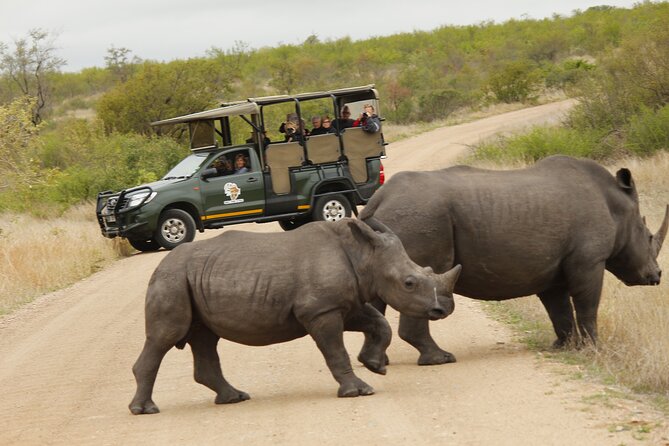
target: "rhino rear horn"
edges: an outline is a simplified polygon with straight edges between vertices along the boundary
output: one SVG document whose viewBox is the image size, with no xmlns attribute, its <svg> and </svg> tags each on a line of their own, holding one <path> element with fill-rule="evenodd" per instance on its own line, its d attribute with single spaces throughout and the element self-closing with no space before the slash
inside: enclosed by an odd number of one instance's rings
<svg viewBox="0 0 669 446">
<path fill-rule="evenodd" d="M 660 228 L 657 233 L 653 235 L 653 239 L 656 256 L 658 255 L 665 239 L 669 225 L 669 205 L 667 205 L 663 222 Z"/>
</svg>

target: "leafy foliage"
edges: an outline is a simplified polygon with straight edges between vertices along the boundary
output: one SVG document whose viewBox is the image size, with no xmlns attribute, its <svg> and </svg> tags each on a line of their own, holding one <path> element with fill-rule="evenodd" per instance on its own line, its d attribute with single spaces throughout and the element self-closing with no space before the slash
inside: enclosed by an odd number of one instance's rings
<svg viewBox="0 0 669 446">
<path fill-rule="evenodd" d="M 213 60 L 176 61 L 166 64 L 145 62 L 139 67 L 138 72 L 126 82 L 118 85 L 102 97 L 98 103 L 98 114 L 104 123 L 106 132 L 132 132 L 148 135 L 155 133 L 149 123 L 166 118 L 198 111 L 212 105 L 213 97 L 229 88 L 223 71 Z"/>
<path fill-rule="evenodd" d="M 76 73 L 60 73 L 61 62 L 50 52 L 43 53 L 51 63 L 39 118 L 46 124 L 34 130 L 21 154 L 23 173 L 32 169 L 40 175 L 25 177 L 35 184 L 8 195 L 0 190 L 0 207 L 22 208 L 33 200 L 51 201 L 63 206 L 94 195 L 99 190 L 116 189 L 160 177 L 186 151 L 178 143 L 182 127 L 151 128 L 150 123 L 157 120 L 193 112 L 240 98 L 319 90 L 374 83 L 381 94 L 380 114 L 391 124 L 441 119 L 462 108 L 474 108 L 496 102 L 531 102 L 541 93 L 562 90 L 579 98 L 581 104 L 569 118 L 564 129 L 534 131 L 519 139 L 505 139 L 500 153 L 531 159 L 558 152 L 599 158 L 631 152 L 645 154 L 666 147 L 666 113 L 669 79 L 669 2 L 642 2 L 631 8 L 598 7 L 541 20 L 512 20 L 502 23 L 487 22 L 466 26 L 443 26 L 429 32 L 419 31 L 355 41 L 348 37 L 324 40 L 313 34 L 300 43 L 254 49 L 238 40 L 228 49 L 211 47 L 206 57 L 165 63 L 138 60 L 128 48 L 109 47 L 103 68 L 88 68 Z M 39 97 L 34 90 L 24 90 L 12 76 L 13 58 L 0 60 L 0 104 L 10 108 L 13 100 L 27 96 Z M 40 31 L 13 48 L 30 48 L 30 42 L 41 42 L 44 50 L 53 49 L 53 37 Z M 0 52 L 4 57 L 19 54 L 0 42 Z M 484 147 L 479 154 L 496 157 L 493 146 Z M 248 137 L 247 130 L 235 133 L 235 141 Z M 306 115 L 323 113 L 317 104 Z M 23 130 L 12 129 L 19 141 Z M 289 110 L 278 110 L 277 120 Z M 164 139 L 158 132 L 169 132 Z"/>
<path fill-rule="evenodd" d="M 32 158 L 36 155 L 35 148 L 39 145 L 38 134 L 39 128 L 32 123 L 32 115 L 36 100 L 24 97 L 16 100 L 6 106 L 0 106 L 0 193 L 5 189 L 15 189 L 39 183 L 40 177 Z"/>
</svg>

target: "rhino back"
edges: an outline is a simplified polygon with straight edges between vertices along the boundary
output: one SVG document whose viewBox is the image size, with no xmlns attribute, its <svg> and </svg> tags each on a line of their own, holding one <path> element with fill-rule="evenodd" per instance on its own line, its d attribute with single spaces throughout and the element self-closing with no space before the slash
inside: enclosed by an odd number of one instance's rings
<svg viewBox="0 0 669 446">
<path fill-rule="evenodd" d="M 182 252 L 186 259 L 186 278 L 194 304 L 205 323 L 221 337 L 238 342 L 253 345 L 262 345 L 290 340 L 305 335 L 305 330 L 299 319 L 309 318 L 311 314 L 350 307 L 357 292 L 356 285 L 346 254 L 330 230 L 314 223 L 298 230 L 281 233 L 258 233 L 229 231 L 212 239 L 191 243 L 191 248 Z"/>
<path fill-rule="evenodd" d="M 462 263 L 463 269 L 454 291 L 468 296 L 486 299 L 499 299 L 534 294 L 561 280 L 561 265 L 569 256 L 582 255 L 584 250 L 594 259 L 601 260 L 610 254 L 615 237 L 615 226 L 611 216 L 609 190 L 615 183 L 611 175 L 599 166 L 565 157 L 554 157 L 527 169 L 495 171 L 459 166 L 431 172 L 410 172 L 394 175 L 370 201 L 370 211 L 400 236 L 409 255 L 419 264 L 431 266 L 441 273 L 454 264 Z"/>
</svg>

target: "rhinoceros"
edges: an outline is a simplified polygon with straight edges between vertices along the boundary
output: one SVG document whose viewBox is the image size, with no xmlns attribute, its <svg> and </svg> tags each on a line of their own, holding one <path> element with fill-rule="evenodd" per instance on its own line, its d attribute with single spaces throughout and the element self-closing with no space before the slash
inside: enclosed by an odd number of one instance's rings
<svg viewBox="0 0 669 446">
<path fill-rule="evenodd" d="M 315 222 L 291 232 L 279 233 L 257 233 L 230 231 L 212 239 L 185 244 L 170 252 L 154 271 L 147 290 L 145 306 L 146 340 L 142 351 L 133 368 L 138 390 L 129 406 L 133 414 L 157 413 L 159 409 L 152 400 L 152 391 L 162 358 L 173 347 L 183 348 L 186 343 L 190 344 L 193 356 L 195 381 L 213 390 L 218 404 L 233 403 L 248 400 L 250 395 L 231 386 L 223 377 L 216 348 L 219 338 L 254 346 L 286 342 L 309 334 L 314 339 L 339 387 L 337 396 L 348 397 L 373 394 L 374 390 L 354 374 L 343 340 L 343 330 L 364 332 L 366 339 L 358 359 L 373 372 L 385 374 L 386 359 L 385 351 L 390 343 L 391 329 L 385 318 L 368 301 L 379 299 L 401 312 L 416 318 L 443 319 L 454 310 L 452 291 L 460 271 L 459 265 L 438 276 L 429 268 L 420 267 L 409 259 L 399 239 L 379 223 L 375 227 L 387 232 L 379 233 L 357 219 L 344 219 L 336 223 Z"/>
<path fill-rule="evenodd" d="M 625 168 L 618 170 L 615 177 L 594 161 L 554 155 L 524 169 L 504 171 L 494 171 L 462 166 L 427 172 L 401 172 L 393 176 L 372 198 L 359 215 L 362 220 L 373 217 L 387 225 L 402 241 L 410 257 L 421 266 L 430 266 L 438 273 L 447 270 L 457 263 L 462 265 L 463 271 L 455 287 L 455 293 L 475 299 L 501 300 L 537 294 L 547 311 L 557 336 L 554 346 L 576 345 L 597 338 L 597 312 L 601 294 L 604 271 L 608 270 L 627 285 L 657 285 L 660 281 L 661 271 L 656 260 L 666 234 L 669 217 L 669 205 L 658 233 L 651 234 L 640 214 L 637 191 L 630 171 Z M 455 356 L 439 348 L 430 334 L 428 321 L 405 314 L 400 316 L 399 336 L 419 350 L 420 365 L 454 362 Z M 374 305 L 383 312 L 383 302 Z"/>
</svg>

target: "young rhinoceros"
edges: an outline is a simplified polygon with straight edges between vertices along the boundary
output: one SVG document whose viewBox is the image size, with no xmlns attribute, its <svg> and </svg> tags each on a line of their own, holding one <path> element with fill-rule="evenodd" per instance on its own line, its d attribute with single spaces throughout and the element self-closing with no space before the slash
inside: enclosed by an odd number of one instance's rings
<svg viewBox="0 0 669 446">
<path fill-rule="evenodd" d="M 460 271 L 459 265 L 440 276 L 411 262 L 398 238 L 384 226 L 373 221 L 367 223 L 388 232 L 377 233 L 360 220 L 344 219 L 335 223 L 317 222 L 286 233 L 253 233 L 229 231 L 213 239 L 185 244 L 170 252 L 155 270 L 148 287 L 145 306 L 146 342 L 133 370 L 137 383 L 137 391 L 129 407 L 133 414 L 156 413 L 160 411 L 152 400 L 152 391 L 162 358 L 174 346 L 181 348 L 190 343 L 194 359 L 195 380 L 216 392 L 216 404 L 233 403 L 249 399 L 249 395 L 231 386 L 223 377 L 216 348 L 219 338 L 254 346 L 279 343 L 311 335 L 324 356 L 328 367 L 339 384 L 338 397 L 350 397 L 373 394 L 373 389 L 354 374 L 343 341 L 343 330 L 364 332 L 366 340 L 358 359 L 373 372 L 385 374 L 385 351 L 391 340 L 391 330 L 385 318 L 367 302 L 378 297 L 403 314 L 418 318 L 443 319 L 454 309 L 452 291 Z"/>
</svg>

